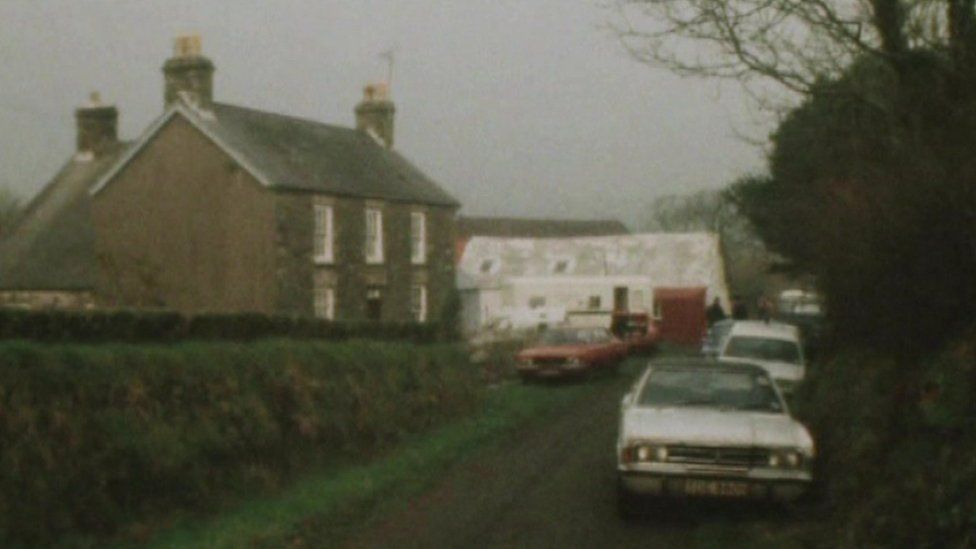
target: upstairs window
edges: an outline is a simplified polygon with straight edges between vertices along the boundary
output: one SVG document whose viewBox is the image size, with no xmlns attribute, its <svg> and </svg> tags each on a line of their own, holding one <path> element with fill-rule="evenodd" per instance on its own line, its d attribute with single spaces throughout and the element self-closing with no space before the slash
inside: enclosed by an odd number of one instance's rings
<svg viewBox="0 0 976 549">
<path fill-rule="evenodd" d="M 597 295 L 589 296 L 588 303 L 588 309 L 593 310 L 599 310 L 602 304 L 601 296 Z"/>
<path fill-rule="evenodd" d="M 426 261 L 426 215 L 422 212 L 411 212 L 411 262 L 414 264 L 424 264 Z"/>
<path fill-rule="evenodd" d="M 530 309 L 535 309 L 542 308 L 546 306 L 546 298 L 543 296 L 533 296 L 529 298 L 528 305 Z"/>
<path fill-rule="evenodd" d="M 314 227 L 313 258 L 316 263 L 331 263 L 334 259 L 334 231 L 333 208 L 329 205 L 316 204 L 314 207 Z"/>
<path fill-rule="evenodd" d="M 384 262 L 383 233 L 383 224 L 382 211 L 376 208 L 367 208 L 366 213 L 365 259 L 367 263 L 375 264 Z"/>
</svg>

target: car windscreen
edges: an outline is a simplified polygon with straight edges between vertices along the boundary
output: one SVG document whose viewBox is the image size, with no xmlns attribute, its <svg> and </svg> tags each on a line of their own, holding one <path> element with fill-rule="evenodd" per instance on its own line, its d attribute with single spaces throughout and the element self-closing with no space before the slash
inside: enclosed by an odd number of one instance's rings
<svg viewBox="0 0 976 549">
<path fill-rule="evenodd" d="M 548 330 L 540 335 L 538 342 L 545 345 L 557 345 L 578 344 L 587 343 L 586 338 L 584 338 L 584 332 L 580 330 Z"/>
<path fill-rule="evenodd" d="M 780 362 L 794 364 L 800 364 L 800 353 L 799 346 L 793 341 L 769 338 L 741 336 L 733 336 L 728 342 L 723 354 L 728 357 Z"/>
<path fill-rule="evenodd" d="M 764 373 L 703 369 L 663 369 L 652 371 L 645 382 L 637 400 L 638 406 L 659 407 L 703 407 L 777 413 L 783 412 L 782 403 L 776 393 L 768 376 Z"/>
</svg>

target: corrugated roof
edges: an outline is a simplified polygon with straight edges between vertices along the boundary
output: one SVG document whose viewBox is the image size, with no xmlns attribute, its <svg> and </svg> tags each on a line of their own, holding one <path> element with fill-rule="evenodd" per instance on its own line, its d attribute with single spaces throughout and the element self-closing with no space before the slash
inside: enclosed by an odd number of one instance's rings
<svg viewBox="0 0 976 549">
<path fill-rule="evenodd" d="M 647 276 L 653 287 L 708 287 L 710 297 L 718 297 L 725 303 L 729 303 L 723 262 L 716 234 L 704 233 L 657 233 L 599 237 L 563 238 L 507 238 L 475 237 L 470 240 L 458 265 L 458 283 L 461 288 L 496 288 L 504 286 L 506 280 L 521 277 L 549 277 L 553 279 L 573 277 Z"/>
<path fill-rule="evenodd" d="M 27 206 L 13 226 L 0 241 L 0 288 L 8 290 L 84 290 L 93 288 L 96 269 L 93 230 L 90 217 L 90 188 L 122 155 L 128 144 L 121 144 L 116 148 L 96 158 L 73 157 Z"/>
<path fill-rule="evenodd" d="M 479 236 L 517 238 L 544 238 L 623 235 L 631 233 L 621 221 L 610 219 L 590 220 L 498 217 L 483 217 L 461 216 L 458 221 L 458 234 L 461 239 Z"/>
</svg>

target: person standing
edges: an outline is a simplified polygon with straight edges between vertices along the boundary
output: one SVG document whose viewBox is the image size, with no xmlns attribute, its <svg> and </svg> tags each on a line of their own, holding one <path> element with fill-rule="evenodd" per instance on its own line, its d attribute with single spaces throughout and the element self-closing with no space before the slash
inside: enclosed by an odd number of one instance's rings
<svg viewBox="0 0 976 549">
<path fill-rule="evenodd" d="M 767 323 L 770 322 L 772 316 L 773 308 L 772 302 L 763 294 L 758 300 L 757 307 L 759 317 L 762 321 Z"/>
<path fill-rule="evenodd" d="M 736 295 L 737 296 L 733 296 L 732 309 L 732 318 L 735 320 L 746 320 L 748 317 L 748 312 L 745 304 L 742 300 L 741 297 Z"/>
<path fill-rule="evenodd" d="M 706 308 L 706 318 L 708 326 L 711 326 L 717 322 L 724 320 L 726 318 L 726 314 L 721 304 L 720 299 L 716 296 L 710 306 Z"/>
</svg>

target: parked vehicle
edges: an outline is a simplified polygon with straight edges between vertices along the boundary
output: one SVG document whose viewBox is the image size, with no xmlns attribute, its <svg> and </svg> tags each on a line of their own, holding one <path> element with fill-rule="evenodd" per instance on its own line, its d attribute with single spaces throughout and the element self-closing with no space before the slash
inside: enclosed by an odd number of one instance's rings
<svg viewBox="0 0 976 549">
<path fill-rule="evenodd" d="M 727 319 L 716 322 L 709 328 L 702 342 L 701 353 L 703 356 L 715 358 L 720 353 L 724 340 L 736 320 L 731 319 Z"/>
<path fill-rule="evenodd" d="M 805 360 L 799 331 L 796 326 L 775 322 L 749 321 L 735 321 L 722 345 L 719 357 L 720 361 L 747 362 L 762 366 L 775 381 L 783 393 L 789 396 L 805 376 Z"/>
<path fill-rule="evenodd" d="M 659 329 L 646 312 L 615 312 L 612 317 L 611 324 L 611 332 L 626 343 L 631 354 L 651 354 L 656 350 L 660 337 Z"/>
<path fill-rule="evenodd" d="M 516 356 L 516 368 L 523 379 L 538 378 L 561 377 L 583 374 L 598 369 L 614 369 L 628 356 L 628 345 L 616 338 L 605 328 L 578 328 L 566 327 L 549 329 L 543 332 L 535 345 L 519 352 Z"/>
<path fill-rule="evenodd" d="M 619 504 L 623 515 L 631 514 L 636 499 L 645 496 L 793 501 L 805 493 L 812 479 L 811 467 L 814 455 L 814 443 L 807 429 L 790 415 L 781 394 L 767 372 L 759 366 L 743 363 L 721 363 L 707 358 L 652 362 L 622 401 L 619 432 L 616 447 Z"/>
</svg>

